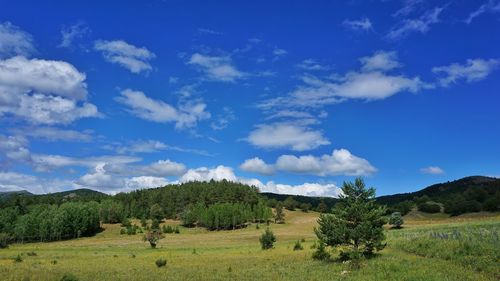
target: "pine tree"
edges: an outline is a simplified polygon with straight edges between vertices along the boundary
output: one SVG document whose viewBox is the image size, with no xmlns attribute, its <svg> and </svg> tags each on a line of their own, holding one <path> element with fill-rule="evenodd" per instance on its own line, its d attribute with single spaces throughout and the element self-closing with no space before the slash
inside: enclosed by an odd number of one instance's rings
<svg viewBox="0 0 500 281">
<path fill-rule="evenodd" d="M 336 205 L 331 214 L 321 214 L 318 220 L 319 227 L 315 229 L 316 234 L 321 241 L 330 247 L 343 246 L 347 247 L 349 250 L 340 254 L 343 258 L 352 259 L 356 259 L 364 255 L 371 255 L 374 251 L 383 249 L 386 245 L 382 242 L 385 238 L 383 230 L 385 208 L 378 206 L 375 202 L 375 188 L 366 188 L 362 178 L 357 178 L 354 183 L 348 182 L 344 182 L 342 189 L 343 193 L 340 197 L 341 203 Z"/>
<path fill-rule="evenodd" d="M 401 228 L 401 227 L 404 223 L 404 221 L 402 217 L 400 212 L 395 212 L 393 213 L 392 213 L 389 219 L 389 224 L 393 226 L 392 227 L 397 229 Z"/>
</svg>

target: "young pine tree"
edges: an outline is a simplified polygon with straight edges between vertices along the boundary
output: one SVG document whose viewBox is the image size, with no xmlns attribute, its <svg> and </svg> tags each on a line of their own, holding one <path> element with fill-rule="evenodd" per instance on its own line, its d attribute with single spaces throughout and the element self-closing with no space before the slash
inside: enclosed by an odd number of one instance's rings
<svg viewBox="0 0 500 281">
<path fill-rule="evenodd" d="M 267 227 L 265 231 L 260 238 L 260 241 L 262 249 L 264 250 L 273 248 L 274 243 L 276 242 L 276 238 L 272 231 L 268 228 Z"/>
<path fill-rule="evenodd" d="M 366 188 L 362 178 L 357 178 L 354 183 L 348 182 L 344 182 L 342 189 L 343 193 L 340 197 L 342 204 L 337 204 L 330 214 L 321 214 L 318 220 L 319 227 L 315 229 L 316 234 L 320 241 L 329 247 L 343 246 L 348 247 L 348 251 L 341 253 L 341 258 L 356 259 L 362 256 L 371 255 L 374 251 L 383 249 L 386 245 L 382 242 L 385 238 L 383 230 L 385 208 L 378 206 L 375 202 L 375 188 Z"/>
</svg>

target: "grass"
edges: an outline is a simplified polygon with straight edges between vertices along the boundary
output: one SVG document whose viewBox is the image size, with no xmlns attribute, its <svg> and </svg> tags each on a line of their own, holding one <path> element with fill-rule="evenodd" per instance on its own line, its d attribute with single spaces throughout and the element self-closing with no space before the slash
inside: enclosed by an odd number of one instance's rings
<svg viewBox="0 0 500 281">
<path fill-rule="evenodd" d="M 264 224 L 258 229 L 254 226 L 239 230 L 209 232 L 202 229 L 187 229 L 180 226 L 180 234 L 167 234 L 159 243 L 157 249 L 150 249 L 148 243 L 142 242 L 141 235 L 120 235 L 120 225 L 105 225 L 105 230 L 94 237 L 48 243 L 16 244 L 0 251 L 0 275 L 2 280 L 60 280 L 65 275 L 73 275 L 82 281 L 91 280 L 296 280 L 499 280 L 499 243 L 500 215 L 448 217 L 422 214 L 413 212 L 405 218 L 407 223 L 402 230 L 387 230 L 387 247 L 375 258 L 363 261 L 359 270 L 352 270 L 348 263 L 329 263 L 315 261 L 311 258 L 315 236 L 312 230 L 319 214 L 312 212 L 308 213 L 298 212 L 286 212 L 286 224 L 280 225 L 271 224 L 271 228 L 278 239 L 273 250 L 262 251 L 258 239 L 265 229 Z M 168 260 L 168 266 L 158 268 L 155 262 L 160 259 Z M 300 240 L 304 250 L 294 252 L 294 245 Z M 13 262 L 18 255 L 22 257 L 22 262 Z M 176 221 L 166 221 L 170 225 L 178 225 Z M 451 237 L 455 232 L 461 235 Z"/>
</svg>

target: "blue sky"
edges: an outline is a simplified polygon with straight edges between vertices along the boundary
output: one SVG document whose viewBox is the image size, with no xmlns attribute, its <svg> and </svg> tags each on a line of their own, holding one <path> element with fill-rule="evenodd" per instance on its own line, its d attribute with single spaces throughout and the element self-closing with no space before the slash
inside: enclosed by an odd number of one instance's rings
<svg viewBox="0 0 500 281">
<path fill-rule="evenodd" d="M 12 1 L 3 3 L 0 12 L 0 191 L 25 189 L 37 194 L 84 187 L 112 193 L 194 180 L 227 179 L 256 185 L 263 191 L 293 194 L 336 196 L 343 181 L 362 176 L 380 195 L 413 191 L 431 184 L 471 175 L 500 176 L 500 134 L 500 0 L 474 1 L 376 0 L 370 1 L 264 1 L 73 1 L 52 1 L 48 4 L 37 1 Z"/>
</svg>

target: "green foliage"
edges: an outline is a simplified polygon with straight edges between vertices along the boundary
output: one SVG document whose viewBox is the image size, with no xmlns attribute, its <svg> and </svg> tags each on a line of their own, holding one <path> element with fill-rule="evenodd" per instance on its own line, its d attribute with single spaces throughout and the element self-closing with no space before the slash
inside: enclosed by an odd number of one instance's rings
<svg viewBox="0 0 500 281">
<path fill-rule="evenodd" d="M 283 206 L 287 209 L 293 211 L 298 207 L 299 203 L 291 196 L 290 196 L 286 198 L 284 202 L 283 200 Z"/>
<path fill-rule="evenodd" d="M 271 228 L 266 228 L 265 232 L 262 235 L 259 240 L 261 244 L 261 248 L 264 250 L 271 249 L 276 241 L 276 238 L 274 234 L 270 229 Z"/>
<path fill-rule="evenodd" d="M 313 253 L 312 257 L 316 260 L 326 261 L 330 259 L 330 254 L 327 249 L 325 243 L 321 240 L 319 240 L 317 247 L 316 245 L 316 249 Z"/>
<path fill-rule="evenodd" d="M 168 225 L 163 225 L 162 230 L 163 233 L 169 234 L 174 233 L 174 228 L 172 226 Z"/>
<path fill-rule="evenodd" d="M 474 212 L 478 212 L 481 210 L 481 206 L 477 201 L 465 199 L 463 196 L 457 196 L 445 203 L 445 213 L 451 214 L 453 216 L 459 215 L 465 213 Z"/>
<path fill-rule="evenodd" d="M 163 258 L 160 258 L 156 260 L 155 263 L 158 268 L 166 266 L 167 262 L 167 260 Z"/>
<path fill-rule="evenodd" d="M 13 258 L 13 260 L 15 263 L 19 263 L 23 261 L 23 259 L 21 255 L 19 253 L 17 256 Z"/>
<path fill-rule="evenodd" d="M 309 212 L 309 211 L 312 207 L 313 206 L 309 203 L 301 203 L 299 207 L 301 210 L 301 211 L 305 212 Z"/>
<path fill-rule="evenodd" d="M 24 214 L 17 217 L 12 235 L 14 239 L 20 242 L 31 241 L 52 241 L 75 238 L 94 235 L 100 230 L 99 211 L 99 204 L 95 202 L 90 202 L 86 203 L 80 202 L 67 202 L 59 206 L 51 205 L 34 205 L 29 207 Z"/>
<path fill-rule="evenodd" d="M 162 208 L 158 203 L 154 203 L 156 204 L 151 205 L 149 212 L 149 217 L 154 220 L 159 221 L 159 222 L 163 220 L 164 216 L 164 213 Z"/>
<path fill-rule="evenodd" d="M 180 234 L 180 230 L 178 226 L 175 226 L 174 231 L 175 234 Z"/>
<path fill-rule="evenodd" d="M 417 205 L 419 211 L 427 213 L 439 213 L 441 210 L 441 206 L 438 204 L 434 202 L 422 202 Z"/>
<path fill-rule="evenodd" d="M 357 178 L 354 183 L 348 182 L 344 182 L 342 189 L 343 193 L 340 197 L 343 204 L 341 208 L 338 203 L 331 214 L 321 214 L 318 220 L 318 226 L 315 230 L 317 236 L 321 242 L 328 246 L 334 247 L 339 246 L 343 246 L 347 248 L 347 252 L 353 252 L 360 253 L 364 255 L 370 255 L 375 251 L 383 249 L 385 246 L 382 241 L 386 238 L 383 231 L 385 209 L 377 205 L 374 200 L 375 192 L 375 188 L 366 188 L 362 178 Z"/>
<path fill-rule="evenodd" d="M 393 212 L 395 213 L 392 213 L 389 219 L 389 224 L 392 225 L 393 228 L 397 228 L 397 229 L 401 228 L 404 223 L 404 221 L 402 217 L 401 213 L 397 212 Z"/>
<path fill-rule="evenodd" d="M 154 219 L 152 220 L 151 229 L 154 230 L 159 230 L 160 228 L 160 221 L 156 219 Z"/>
<path fill-rule="evenodd" d="M 5 233 L 0 233 L 0 249 L 5 248 L 7 248 L 10 242 L 11 238 L 9 234 Z"/>
<path fill-rule="evenodd" d="M 104 223 L 117 223 L 122 222 L 124 214 L 124 209 L 123 204 L 114 200 L 110 199 L 105 199 L 107 200 L 103 200 L 100 204 L 99 212 L 100 220 Z M 128 225 L 122 225 L 126 227 Z"/>
<path fill-rule="evenodd" d="M 151 243 L 150 244 L 151 248 L 156 248 L 157 244 L 159 241 L 159 240 L 164 238 L 162 234 L 157 230 L 151 230 L 153 231 L 148 231 L 143 237 L 143 241 Z"/>
<path fill-rule="evenodd" d="M 496 198 L 497 197 L 494 197 L 486 199 L 483 205 L 483 210 L 486 211 L 492 212 L 499 211 L 500 209 L 500 199 Z"/>
<path fill-rule="evenodd" d="M 275 223 L 281 224 L 285 223 L 285 216 L 282 203 L 280 201 L 276 206 L 274 217 Z"/>
<path fill-rule="evenodd" d="M 328 207 L 325 203 L 324 201 L 321 201 L 316 208 L 317 211 L 321 213 L 324 213 L 328 211 Z"/>
<path fill-rule="evenodd" d="M 299 250 L 303 250 L 303 247 L 300 240 L 297 240 L 294 245 L 294 246 L 293 250 L 295 251 Z"/>
<path fill-rule="evenodd" d="M 61 277 L 60 281 L 79 281 L 79 279 L 74 275 L 69 273 L 65 273 L 67 274 L 64 274 L 62 278 Z"/>
</svg>

